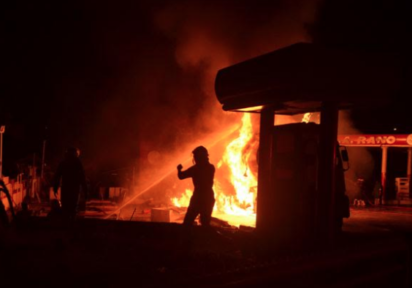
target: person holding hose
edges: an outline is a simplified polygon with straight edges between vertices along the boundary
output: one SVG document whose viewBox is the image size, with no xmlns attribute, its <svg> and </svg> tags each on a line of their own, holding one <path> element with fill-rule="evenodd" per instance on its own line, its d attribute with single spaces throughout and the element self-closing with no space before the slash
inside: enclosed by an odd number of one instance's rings
<svg viewBox="0 0 412 288">
<path fill-rule="evenodd" d="M 203 226 L 210 226 L 211 217 L 215 201 L 213 187 L 215 168 L 209 161 L 209 155 L 207 150 L 204 146 L 200 146 L 192 150 L 194 165 L 183 171 L 183 167 L 180 163 L 177 167 L 178 173 L 178 178 L 181 180 L 188 178 L 192 178 L 194 189 L 187 212 L 184 219 L 184 225 L 192 225 L 197 216 L 200 214 L 200 221 Z"/>
</svg>

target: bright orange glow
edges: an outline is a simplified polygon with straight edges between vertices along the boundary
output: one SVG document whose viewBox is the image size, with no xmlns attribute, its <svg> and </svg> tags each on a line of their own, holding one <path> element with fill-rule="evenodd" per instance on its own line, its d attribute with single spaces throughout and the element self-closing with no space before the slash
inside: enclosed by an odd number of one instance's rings
<svg viewBox="0 0 412 288">
<path fill-rule="evenodd" d="M 231 169 L 230 181 L 235 189 L 237 195 L 228 196 L 219 191 L 217 194 L 217 211 L 232 215 L 255 216 L 255 204 L 257 181 L 256 177 L 250 170 L 249 164 L 249 159 L 253 150 L 243 151 L 252 139 L 253 135 L 253 131 L 250 114 L 244 114 L 242 121 L 242 125 L 239 132 L 239 137 L 233 140 L 227 147 L 222 159 L 217 166 L 226 165 Z"/>
<path fill-rule="evenodd" d="M 305 123 L 309 123 L 312 115 L 312 113 L 305 113 L 302 119 L 302 122 Z"/>
<path fill-rule="evenodd" d="M 172 203 L 177 207 L 188 207 L 189 205 L 190 199 L 192 195 L 192 191 L 190 189 L 186 189 L 184 194 L 182 195 L 180 199 L 176 198 L 172 198 Z"/>
<path fill-rule="evenodd" d="M 238 137 L 231 141 L 226 148 L 222 158 L 218 163 L 215 178 L 214 188 L 216 202 L 213 213 L 214 216 L 227 221 L 232 225 L 240 225 L 255 226 L 256 212 L 257 178 L 251 170 L 249 166 L 250 157 L 257 151 L 257 141 L 253 137 L 253 128 L 250 114 L 244 113 L 242 120 L 242 124 L 240 128 Z M 179 199 L 173 197 L 172 202 L 176 207 L 188 207 L 192 191 L 187 188 L 185 192 Z M 232 189 L 223 189 L 222 184 L 225 180 L 229 180 Z M 229 175 L 223 175 L 223 170 L 229 171 Z M 228 190 L 235 190 L 231 194 Z"/>
<path fill-rule="evenodd" d="M 243 112 L 254 112 L 262 110 L 263 106 L 253 106 L 255 107 L 243 108 L 236 111 Z"/>
<path fill-rule="evenodd" d="M 249 113 L 245 113 L 242 118 L 242 123 L 239 129 L 239 134 L 227 146 L 220 161 L 216 165 L 216 172 L 213 190 L 214 188 L 216 202 L 213 213 L 214 217 L 227 221 L 232 225 L 238 226 L 240 225 L 255 226 L 256 214 L 257 178 L 250 168 L 250 157 L 256 153 L 258 141 L 253 138 L 254 134 L 254 129 L 252 125 L 251 117 Z M 172 198 L 172 203 L 177 207 L 188 207 L 193 191 L 187 188 L 180 198 Z M 277 116 L 278 120 L 283 124 L 292 123 L 296 121 L 290 116 Z M 309 123 L 314 113 L 305 113 L 301 121 L 305 123 Z M 223 186 L 225 182 L 229 182 L 231 187 Z"/>
</svg>

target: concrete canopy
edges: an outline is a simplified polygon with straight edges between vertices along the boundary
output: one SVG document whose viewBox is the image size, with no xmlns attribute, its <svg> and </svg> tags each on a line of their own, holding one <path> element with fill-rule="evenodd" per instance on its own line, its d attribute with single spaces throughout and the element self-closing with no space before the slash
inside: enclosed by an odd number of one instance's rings
<svg viewBox="0 0 412 288">
<path fill-rule="evenodd" d="M 218 72 L 215 83 L 215 89 L 218 100 L 223 104 L 223 109 L 229 111 L 259 111 L 264 106 L 271 106 L 277 114 L 295 114 L 320 111 L 322 102 L 337 102 L 339 109 L 346 109 L 356 106 L 362 106 L 371 107 L 388 103 L 398 91 L 400 83 L 400 70 L 394 58 L 390 55 L 358 53 L 339 50 L 333 50 L 307 43 L 298 43 L 234 65 L 223 69 Z"/>
</svg>

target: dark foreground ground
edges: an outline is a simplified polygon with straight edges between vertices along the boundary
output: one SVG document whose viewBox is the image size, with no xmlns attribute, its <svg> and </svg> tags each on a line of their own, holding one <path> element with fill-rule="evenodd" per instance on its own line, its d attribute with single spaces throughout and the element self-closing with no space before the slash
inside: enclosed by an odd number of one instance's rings
<svg viewBox="0 0 412 288">
<path fill-rule="evenodd" d="M 344 232 L 334 247 L 320 247 L 308 251 L 296 252 L 274 251 L 270 253 L 260 246 L 251 232 L 217 229 L 207 232 L 197 227 L 187 231 L 179 224 L 170 224 L 84 219 L 77 221 L 74 227 L 68 228 L 52 225 L 43 218 L 36 218 L 24 229 L 11 228 L 0 247 L 0 287 L 234 287 L 412 287 L 409 281 L 412 226 L 412 208 L 387 208 L 351 210 L 352 217 L 345 222 Z"/>
</svg>

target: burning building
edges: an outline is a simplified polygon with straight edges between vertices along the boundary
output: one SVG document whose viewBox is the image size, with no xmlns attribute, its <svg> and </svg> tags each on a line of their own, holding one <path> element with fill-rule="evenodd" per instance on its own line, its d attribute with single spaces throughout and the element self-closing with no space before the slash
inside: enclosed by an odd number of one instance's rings
<svg viewBox="0 0 412 288">
<path fill-rule="evenodd" d="M 398 77 L 395 62 L 386 55 L 367 55 L 338 50 L 330 50 L 310 44 L 299 43 L 259 57 L 240 63 L 219 71 L 216 80 L 216 94 L 224 109 L 229 111 L 260 112 L 260 119 L 257 218 L 256 225 L 257 231 L 266 235 L 274 235 L 286 242 L 300 236 L 304 227 L 313 226 L 306 236 L 317 239 L 332 240 L 340 229 L 341 218 L 345 216 L 342 197 L 346 189 L 338 183 L 344 181 L 338 167 L 342 165 L 342 158 L 338 157 L 337 141 L 338 111 L 356 106 L 370 107 L 387 103 L 392 95 L 399 89 Z M 293 115 L 308 112 L 321 112 L 319 128 L 297 126 L 280 129 L 273 128 L 275 114 Z M 304 212 L 296 220 L 296 213 L 293 208 L 301 200 L 309 213 Z"/>
<path fill-rule="evenodd" d="M 335 185 L 343 178 L 336 171 L 338 111 L 355 107 L 368 107 L 388 103 L 390 95 L 396 91 L 398 85 L 393 61 L 380 55 L 362 55 L 336 50 L 330 50 L 310 44 L 299 43 L 221 70 L 217 74 L 215 86 L 217 98 L 227 111 L 248 112 L 260 113 L 260 120 L 258 114 L 246 113 L 242 116 L 241 124 L 207 147 L 211 149 L 212 161 L 217 167 L 214 187 L 216 202 L 213 215 L 234 225 L 256 226 L 257 230 L 270 235 L 283 230 L 286 240 L 296 235 L 301 226 L 298 222 L 309 216 L 312 227 L 311 234 L 324 239 L 333 237 L 336 226 L 340 226 L 343 215 L 340 202 L 345 189 Z M 191 193 L 189 180 L 182 185 L 173 183 L 176 179 L 174 167 L 162 178 L 143 189 L 122 206 L 129 204 L 136 198 L 157 186 L 167 178 L 172 178 L 165 187 L 157 188 L 172 206 L 183 207 L 188 205 Z M 310 122 L 311 113 L 320 112 L 320 125 L 297 125 L 292 128 L 275 128 L 274 123 L 283 122 L 281 117 L 289 117 L 288 122 Z M 307 165 L 305 161 L 307 145 L 312 140 L 317 143 L 312 149 L 314 161 Z M 297 205 L 297 211 L 307 209 L 312 212 L 300 213 L 299 220 L 295 216 L 295 206 L 300 200 L 301 206 Z M 290 155 L 281 155 L 279 146 Z M 296 226 L 296 229 L 285 230 L 285 226 Z M 288 198 L 284 195 L 295 195 Z M 173 189 L 165 188 L 170 185 Z"/>
</svg>

